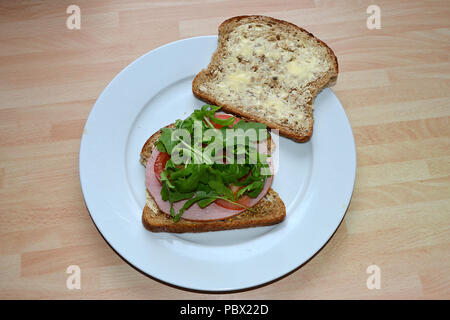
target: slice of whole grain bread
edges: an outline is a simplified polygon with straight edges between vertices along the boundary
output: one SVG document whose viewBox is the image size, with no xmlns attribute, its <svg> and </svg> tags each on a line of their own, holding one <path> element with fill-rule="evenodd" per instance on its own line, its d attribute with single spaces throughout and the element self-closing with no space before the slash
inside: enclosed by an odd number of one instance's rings
<svg viewBox="0 0 450 320">
<path fill-rule="evenodd" d="M 252 212 L 247 210 L 235 216 L 223 220 L 205 221 L 191 221 L 181 218 L 178 222 L 174 222 L 172 218 L 160 211 L 156 203 L 150 193 L 146 189 L 146 204 L 143 210 L 142 221 L 146 229 L 155 232 L 171 232 L 175 233 L 196 232 L 216 231 L 273 225 L 282 222 L 286 215 L 286 210 L 283 202 L 276 192 L 270 187 L 268 193 L 252 208 Z M 161 129 L 148 139 L 141 150 L 140 159 L 141 163 L 145 166 L 161 133 Z"/>
<path fill-rule="evenodd" d="M 208 67 L 197 74 L 192 84 L 192 89 L 195 96 L 211 104 L 222 106 L 222 110 L 233 113 L 245 118 L 264 123 L 271 128 L 278 129 L 281 134 L 298 141 L 308 141 L 312 134 L 313 124 L 313 101 L 319 91 L 335 82 L 338 74 L 338 66 L 337 59 L 332 50 L 323 42 L 305 30 L 288 22 L 264 16 L 238 16 L 224 21 L 219 27 L 218 47 L 214 54 Z"/>
</svg>

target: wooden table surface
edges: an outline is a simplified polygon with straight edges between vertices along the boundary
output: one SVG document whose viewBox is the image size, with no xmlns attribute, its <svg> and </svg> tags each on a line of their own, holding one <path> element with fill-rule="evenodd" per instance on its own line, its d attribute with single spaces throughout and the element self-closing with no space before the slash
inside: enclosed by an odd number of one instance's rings
<svg viewBox="0 0 450 320">
<path fill-rule="evenodd" d="M 80 1 L 3 1 L 0 6 L 0 298 L 65 298 L 222 299 L 410 298 L 417 299 L 450 299 L 450 7 L 448 1 L 375 1 L 381 10 L 381 30 L 368 30 L 366 21 L 369 16 L 365 10 L 373 1 L 284 0 L 280 1 L 238 0 L 147 1 L 143 0 Z M 287 20 L 305 28 L 327 43 L 335 51 L 340 63 L 339 81 L 333 89 L 345 108 L 353 129 L 357 148 L 357 177 L 352 201 L 344 220 L 333 237 L 315 257 L 300 269 L 273 283 L 251 290 L 222 294 L 189 291 L 164 284 L 139 272 L 119 257 L 97 231 L 85 206 L 79 182 L 78 155 L 84 123 L 97 97 L 118 72 L 138 57 L 159 46 L 178 39 L 201 35 L 216 34 L 219 23 L 229 17 L 244 14 L 263 14 Z M 66 286 L 66 267 L 77 264 L 81 269 L 81 290 L 69 290 Z M 73 3 L 81 8 L 81 30 L 68 30 L 66 8 Z M 380 270 L 380 289 L 369 290 L 366 285 L 369 265 L 377 265 Z"/>
</svg>

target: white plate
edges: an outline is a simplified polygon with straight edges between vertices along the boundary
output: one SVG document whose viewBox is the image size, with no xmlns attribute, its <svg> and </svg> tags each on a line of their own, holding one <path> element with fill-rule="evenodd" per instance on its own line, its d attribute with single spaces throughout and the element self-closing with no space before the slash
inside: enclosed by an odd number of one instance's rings
<svg viewBox="0 0 450 320">
<path fill-rule="evenodd" d="M 283 137 L 279 141 L 279 153 L 280 168 L 274 179 L 273 187 L 284 201 L 287 209 L 287 216 L 284 222 L 275 226 L 195 234 L 152 233 L 146 230 L 141 223 L 141 216 L 145 201 L 144 167 L 138 162 L 142 145 L 154 132 L 177 119 L 185 118 L 195 109 L 204 104 L 193 96 L 191 86 L 194 75 L 207 65 L 217 45 L 217 36 L 207 36 L 180 40 L 158 48 L 141 57 L 120 72 L 103 91 L 94 106 L 86 123 L 80 150 L 80 176 L 82 189 L 88 209 L 99 231 L 116 252 L 138 269 L 158 279 L 174 285 L 197 290 L 218 291 L 236 290 L 256 286 L 280 277 L 300 266 L 315 254 L 330 238 L 343 218 L 353 191 L 356 167 L 355 145 L 350 125 L 341 104 L 331 89 L 326 89 L 316 97 L 314 114 L 315 120 L 313 138 L 307 143 L 296 143 Z"/>
</svg>

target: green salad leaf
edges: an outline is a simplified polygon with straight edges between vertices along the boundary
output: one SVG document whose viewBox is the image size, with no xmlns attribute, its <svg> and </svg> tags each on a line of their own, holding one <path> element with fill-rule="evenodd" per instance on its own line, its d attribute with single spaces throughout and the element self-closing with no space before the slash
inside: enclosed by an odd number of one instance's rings
<svg viewBox="0 0 450 320">
<path fill-rule="evenodd" d="M 205 105 L 200 109 L 196 109 L 186 120 L 177 120 L 174 128 L 164 128 L 156 144 L 157 149 L 161 152 L 166 152 L 171 156 L 161 174 L 162 187 L 161 192 L 162 200 L 170 202 L 171 207 L 170 211 L 174 221 L 178 221 L 186 210 L 196 203 L 203 209 L 215 201 L 221 199 L 248 209 L 252 210 L 237 202 L 244 194 L 254 199 L 261 192 L 268 176 L 261 173 L 261 169 L 268 166 L 266 158 L 257 153 L 255 144 L 268 139 L 268 132 L 265 124 L 241 120 L 232 126 L 235 121 L 235 116 L 225 119 L 217 117 L 216 113 L 221 107 L 210 105 Z M 194 141 L 197 136 L 193 133 L 197 130 L 215 130 L 213 137 L 201 136 L 200 140 Z M 185 141 L 180 138 L 174 138 L 176 129 L 185 129 L 192 141 Z M 188 160 L 181 164 L 174 161 L 181 149 L 191 155 Z M 248 130 L 253 130 L 257 131 L 255 143 L 249 143 Z M 187 200 L 181 209 L 176 213 L 172 204 L 182 200 Z M 244 157 L 244 162 L 234 161 L 237 156 Z M 219 146 L 220 153 L 215 153 L 213 146 Z M 240 187 L 238 191 L 233 193 L 232 186 Z M 212 123 L 221 125 L 221 129 L 216 129 Z M 230 130 L 238 135 L 229 137 Z M 242 141 L 242 133 L 246 139 Z M 231 149 L 231 155 L 227 152 Z"/>
</svg>

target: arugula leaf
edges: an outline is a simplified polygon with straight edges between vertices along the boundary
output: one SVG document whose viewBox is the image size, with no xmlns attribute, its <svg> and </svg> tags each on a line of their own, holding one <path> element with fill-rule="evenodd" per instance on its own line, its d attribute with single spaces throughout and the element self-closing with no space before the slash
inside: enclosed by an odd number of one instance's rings
<svg viewBox="0 0 450 320">
<path fill-rule="evenodd" d="M 193 198 L 191 197 L 195 194 L 192 192 L 187 193 L 177 192 L 171 192 L 170 198 L 171 202 L 177 202 L 183 200 Z"/>
<path fill-rule="evenodd" d="M 216 200 L 217 200 L 217 197 L 213 197 L 209 198 L 205 198 L 198 201 L 198 203 L 199 207 L 204 208 L 206 207 Z"/>
<path fill-rule="evenodd" d="M 217 194 L 211 192 L 207 193 L 203 191 L 200 191 L 196 193 L 195 197 L 192 198 L 187 201 L 180 210 L 178 214 L 181 218 L 182 213 L 190 207 L 195 203 L 200 201 L 205 200 L 209 201 L 208 205 L 209 204 L 217 199 Z M 202 201 L 202 205 L 206 204 Z M 206 205 L 202 207 L 203 209 Z"/>
<path fill-rule="evenodd" d="M 237 198 L 241 197 L 244 193 L 247 193 L 250 197 L 255 198 L 260 193 L 264 186 L 265 182 L 265 178 L 262 180 L 257 180 L 244 187 L 237 192 Z"/>
<path fill-rule="evenodd" d="M 161 152 L 167 152 L 167 151 L 163 143 L 162 142 L 158 140 L 156 143 L 156 145 L 157 149 Z"/>
<path fill-rule="evenodd" d="M 161 191 L 160 194 L 161 192 L 161 197 L 163 201 L 169 201 L 169 189 L 167 184 L 163 182 Z"/>
<path fill-rule="evenodd" d="M 210 180 L 208 184 L 211 188 L 211 189 L 217 193 L 217 194 L 222 195 L 230 199 L 234 199 L 234 195 L 230 188 L 227 187 L 221 180 L 222 179 L 217 179 L 215 180 Z"/>
<path fill-rule="evenodd" d="M 222 199 L 241 206 L 245 208 L 250 209 L 236 202 L 242 195 L 246 194 L 254 198 L 261 192 L 267 177 L 261 174 L 261 168 L 267 166 L 260 154 L 256 152 L 256 163 L 250 162 L 250 158 L 255 155 L 255 146 L 248 143 L 249 138 L 246 134 L 246 140 L 243 145 L 235 136 L 231 144 L 234 156 L 244 157 L 244 163 L 230 163 L 229 155 L 217 153 L 211 144 L 215 142 L 217 137 L 207 138 L 206 134 L 198 141 L 194 141 L 195 148 L 180 138 L 174 141 L 172 139 L 173 128 L 163 128 L 161 135 L 157 142 L 156 146 L 160 152 L 168 152 L 172 157 L 176 151 L 180 154 L 180 148 L 190 151 L 190 155 L 202 160 L 201 164 L 190 161 L 181 165 L 175 165 L 171 158 L 167 162 L 161 176 L 162 189 L 161 196 L 164 201 L 169 201 L 171 207 L 170 212 L 173 217 L 174 221 L 178 221 L 186 210 L 196 202 L 201 208 L 205 208 L 217 199 Z M 222 135 L 223 147 L 227 147 L 226 134 L 229 127 L 234 123 L 235 117 L 224 119 L 216 118 L 215 113 L 221 108 L 217 106 L 205 105 L 200 109 L 196 109 L 186 120 L 176 120 L 175 129 L 187 129 L 192 138 L 195 130 L 206 130 L 214 127 L 212 122 L 222 125 L 223 127 L 215 130 Z M 258 142 L 268 137 L 266 124 L 257 123 L 240 120 L 233 128 L 244 134 L 249 130 L 264 130 L 263 134 L 257 137 Z M 172 204 L 182 200 L 188 200 L 176 214 Z M 232 185 L 243 187 L 235 195 L 229 187 Z M 224 156 L 227 160 L 228 164 L 214 163 L 216 159 L 221 160 Z M 211 151 L 205 159 L 205 150 L 209 145 Z"/>
<path fill-rule="evenodd" d="M 166 182 L 167 186 L 172 189 L 173 189 L 176 187 L 173 185 L 172 184 L 168 178 L 167 174 L 168 174 L 166 170 L 164 170 L 163 172 L 162 170 L 160 177 L 161 177 L 161 181 L 162 183 Z"/>
<path fill-rule="evenodd" d="M 181 216 L 184 211 L 194 204 L 196 202 L 200 200 L 200 198 L 195 197 L 190 199 L 183 205 L 183 206 L 180 210 L 178 214 Z"/>
<path fill-rule="evenodd" d="M 161 147 L 162 144 L 166 150 L 171 156 L 173 148 L 179 143 L 177 142 L 172 140 L 172 135 L 173 129 L 171 128 L 163 128 L 160 136 L 157 143 L 158 151 Z M 159 148 L 158 146 L 159 143 Z"/>
</svg>

